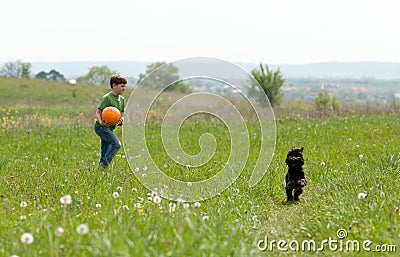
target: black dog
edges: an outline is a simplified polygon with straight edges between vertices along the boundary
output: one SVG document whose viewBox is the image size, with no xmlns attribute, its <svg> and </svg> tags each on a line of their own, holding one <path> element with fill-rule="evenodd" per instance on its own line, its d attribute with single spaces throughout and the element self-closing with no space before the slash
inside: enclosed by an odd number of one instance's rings
<svg viewBox="0 0 400 257">
<path fill-rule="evenodd" d="M 304 147 L 298 148 L 293 147 L 288 153 L 285 161 L 288 167 L 288 171 L 286 175 L 286 187 L 287 201 L 300 201 L 299 197 L 303 192 L 303 187 L 307 185 L 307 180 L 306 180 L 303 167 L 304 163 L 304 159 L 302 154 Z"/>
</svg>

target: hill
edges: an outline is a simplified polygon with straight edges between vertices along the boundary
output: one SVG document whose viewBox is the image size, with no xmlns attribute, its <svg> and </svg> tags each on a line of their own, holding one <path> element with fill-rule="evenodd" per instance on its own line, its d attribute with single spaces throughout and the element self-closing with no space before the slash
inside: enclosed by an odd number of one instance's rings
<svg viewBox="0 0 400 257">
<path fill-rule="evenodd" d="M 388 79 L 400 79 L 400 63 L 376 62 L 322 62 L 320 63 L 294 64 L 270 64 L 270 67 L 275 70 L 279 67 L 286 78 L 354 78 L 358 79 L 363 78 Z M 32 69 L 33 73 L 55 69 L 63 74 L 68 78 L 80 76 L 86 74 L 90 67 L 97 66 L 106 65 L 111 69 L 131 77 L 137 78 L 139 74 L 145 72 L 148 62 L 132 61 L 88 61 L 86 62 L 32 62 Z M 254 63 L 236 62 L 236 64 L 249 71 L 258 66 L 258 63 Z"/>
</svg>

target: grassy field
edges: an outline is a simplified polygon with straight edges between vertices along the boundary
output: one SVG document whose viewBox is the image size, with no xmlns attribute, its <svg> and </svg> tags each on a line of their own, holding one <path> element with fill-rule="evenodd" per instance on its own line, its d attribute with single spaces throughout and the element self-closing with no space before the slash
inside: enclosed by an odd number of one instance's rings
<svg viewBox="0 0 400 257">
<path fill-rule="evenodd" d="M 400 118 L 398 114 L 344 115 L 321 119 L 305 119 L 303 114 L 296 115 L 280 113 L 277 119 L 277 141 L 275 155 L 263 180 L 253 188 L 248 188 L 248 179 L 257 153 L 251 151 L 248 164 L 240 177 L 233 185 L 216 197 L 199 203 L 179 203 L 161 199 L 141 185 L 128 165 L 124 152 L 120 151 L 108 171 L 98 171 L 97 164 L 100 152 L 100 142 L 92 127 L 94 113 L 98 98 L 109 89 L 83 85 L 78 88 L 63 84 L 49 83 L 32 80 L 0 79 L 0 116 L 1 122 L 0 147 L 0 256 L 260 256 L 397 256 L 400 249 L 399 183 L 400 179 Z M 215 136 L 218 146 L 215 158 L 202 169 L 189 169 L 180 167 L 167 158 L 156 135 L 149 144 L 159 166 L 164 166 L 170 176 L 183 180 L 191 180 L 207 175 L 206 171 L 215 168 L 208 176 L 213 174 L 226 162 L 228 145 L 226 128 L 221 124 L 195 120 L 183 125 L 180 142 L 189 153 L 197 153 L 199 135 L 207 130 Z M 284 190 L 285 160 L 287 152 L 293 146 L 304 146 L 305 170 L 308 183 L 299 203 L 286 203 Z M 149 131 L 157 132 L 159 124 L 149 123 Z M 256 132 L 251 138 L 253 147 L 258 148 Z M 145 169 L 147 164 L 138 164 L 137 169 Z M 121 138 L 121 128 L 117 128 L 116 133 Z"/>
</svg>

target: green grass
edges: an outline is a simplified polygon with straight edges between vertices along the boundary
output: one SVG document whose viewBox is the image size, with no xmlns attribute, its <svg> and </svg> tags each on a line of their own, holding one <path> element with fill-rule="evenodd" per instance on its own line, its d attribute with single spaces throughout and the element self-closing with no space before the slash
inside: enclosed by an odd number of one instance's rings
<svg viewBox="0 0 400 257">
<path fill-rule="evenodd" d="M 345 252 L 329 250 L 327 244 L 323 252 L 279 251 L 276 242 L 273 250 L 259 251 L 257 243 L 266 237 L 270 241 L 313 240 L 318 243 L 330 238 L 337 239 L 336 232 L 345 228 L 349 235 L 343 240 L 372 241 L 371 248 L 385 244 L 400 247 L 399 183 L 400 155 L 398 144 L 400 140 L 399 115 L 358 115 L 326 119 L 278 118 L 277 123 L 277 142 L 275 154 L 267 173 L 261 182 L 253 188 L 247 187 L 257 150 L 250 153 L 249 162 L 241 176 L 233 185 L 216 197 L 202 202 L 200 207 L 177 205 L 174 211 L 170 210 L 170 204 L 176 204 L 164 199 L 158 205 L 148 199 L 151 192 L 141 185 L 129 167 L 123 151 L 119 152 L 110 169 L 104 172 L 97 169 L 100 147 L 99 139 L 92 129 L 93 118 L 77 120 L 75 114 L 66 112 L 64 122 L 60 122 L 63 104 L 47 104 L 42 98 L 32 102 L 27 111 L 23 101 L 10 92 L 0 99 L 5 104 L 8 98 L 15 97 L 16 104 L 9 103 L 2 107 L 2 126 L 6 121 L 8 126 L 0 132 L 0 168 L 0 256 L 139 256 L 343 256 Z M 157 135 L 159 127 L 156 123 L 148 127 L 150 150 L 159 166 L 167 165 L 171 176 L 183 180 L 209 176 L 208 169 L 221 167 L 226 160 L 229 147 L 226 128 L 220 124 L 193 120 L 183 125 L 181 132 L 181 143 L 187 152 L 198 153 L 198 136 L 207 131 L 214 135 L 218 143 L 217 153 L 212 163 L 196 169 L 184 169 L 167 158 Z M 308 182 L 300 203 L 285 203 L 284 180 L 286 169 L 284 159 L 291 146 L 304 146 L 305 170 Z M 93 96 L 78 97 L 72 106 L 88 106 L 79 111 L 85 117 L 92 112 L 92 103 L 103 90 L 88 86 Z M 360 253 L 353 251 L 345 253 L 350 256 L 397 256 L 394 252 L 380 253 L 367 252 L 361 249 Z M 46 117 L 46 121 L 27 124 L 25 114 Z M 35 239 L 32 244 L 24 245 L 19 238 L 26 232 L 31 233 Z M 81 224 L 87 224 L 90 231 L 82 236 L 75 229 Z M 60 198 L 68 194 L 72 196 L 72 204 L 62 206 Z M 44 86 L 41 82 L 19 81 L 17 83 L 33 83 L 32 88 Z M 55 234 L 56 227 L 62 227 L 65 232 L 60 237 Z M 252 137 L 252 146 L 257 149 L 257 137 Z M 358 193 L 367 193 L 366 199 L 358 199 Z M 20 117 L 19 126 L 9 125 Z M 117 127 L 116 133 L 121 139 L 121 129 Z M 47 116 L 40 109 L 47 108 Z M 257 128 L 249 127 L 257 135 Z M 21 207 L 21 202 L 26 202 L 27 207 Z M 0 90 L 5 84 L 0 80 Z"/>
</svg>

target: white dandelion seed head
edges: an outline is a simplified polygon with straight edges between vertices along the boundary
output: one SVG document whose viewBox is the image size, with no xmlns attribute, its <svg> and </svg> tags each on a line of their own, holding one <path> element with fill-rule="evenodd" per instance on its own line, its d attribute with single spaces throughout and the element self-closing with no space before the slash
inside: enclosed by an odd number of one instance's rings
<svg viewBox="0 0 400 257">
<path fill-rule="evenodd" d="M 187 186 L 189 187 L 192 186 L 192 182 L 187 182 Z"/>
<path fill-rule="evenodd" d="M 27 206 L 27 202 L 23 201 L 20 203 L 20 207 L 25 208 Z"/>
<path fill-rule="evenodd" d="M 193 208 L 200 208 L 201 206 L 200 202 L 195 202 L 193 206 L 195 207 Z"/>
<path fill-rule="evenodd" d="M 76 229 L 77 233 L 81 235 L 84 235 L 88 233 L 89 232 L 89 228 L 87 224 L 81 224 L 77 226 Z"/>
<path fill-rule="evenodd" d="M 25 215 L 21 215 L 20 218 L 20 220 L 26 220 L 26 216 Z"/>
<path fill-rule="evenodd" d="M 209 220 L 209 216 L 203 216 L 202 219 L 204 221 L 208 221 Z"/>
<path fill-rule="evenodd" d="M 94 206 L 97 208 L 101 208 L 101 204 L 98 203 Z"/>
<path fill-rule="evenodd" d="M 161 203 L 161 197 L 157 195 L 153 198 L 153 202 L 158 205 L 159 204 Z"/>
<path fill-rule="evenodd" d="M 23 233 L 20 239 L 22 240 L 20 241 L 24 244 L 31 244 L 34 240 L 34 238 L 32 234 L 30 233 Z"/>
<path fill-rule="evenodd" d="M 115 198 L 118 198 L 119 197 L 119 193 L 117 192 L 113 192 L 112 196 Z"/>
<path fill-rule="evenodd" d="M 324 161 L 323 161 L 319 164 L 323 167 L 326 165 Z"/>
<path fill-rule="evenodd" d="M 135 172 L 138 172 L 140 170 L 137 166 L 135 169 Z"/>
<path fill-rule="evenodd" d="M 118 191 L 122 191 L 122 187 L 120 186 L 118 186 L 117 189 Z"/>
<path fill-rule="evenodd" d="M 185 202 L 185 200 L 181 198 L 178 198 L 177 200 L 177 204 L 184 204 Z"/>
<path fill-rule="evenodd" d="M 141 204 L 142 203 L 135 203 L 134 206 L 134 208 L 139 209 L 143 207 Z"/>
<path fill-rule="evenodd" d="M 176 204 L 174 203 L 169 203 L 169 212 L 175 212 L 176 206 Z"/>
<path fill-rule="evenodd" d="M 61 197 L 60 200 L 61 204 L 66 205 L 67 205 L 71 204 L 72 200 L 72 199 L 71 195 L 67 194 L 67 195 Z"/>
<path fill-rule="evenodd" d="M 124 210 L 125 210 L 129 211 L 129 207 L 127 205 L 123 205 L 122 208 Z"/>
<path fill-rule="evenodd" d="M 55 235 L 59 237 L 64 235 L 64 231 L 65 232 L 63 228 L 59 226 L 59 227 L 56 228 L 54 234 L 55 232 Z"/>
<path fill-rule="evenodd" d="M 184 203 L 183 206 L 184 209 L 188 209 L 190 206 L 190 204 L 188 203 Z"/>
<path fill-rule="evenodd" d="M 359 193 L 357 197 L 359 198 L 357 199 L 363 199 L 367 198 L 367 194 L 363 193 Z"/>
<path fill-rule="evenodd" d="M 153 191 L 150 193 L 150 197 L 152 197 L 152 198 L 158 195 L 157 192 Z"/>
<path fill-rule="evenodd" d="M 360 159 L 363 159 L 364 157 L 361 153 L 359 156 Z"/>
<path fill-rule="evenodd" d="M 146 166 L 145 166 L 143 167 L 143 171 L 145 171 L 149 168 Z"/>
</svg>

